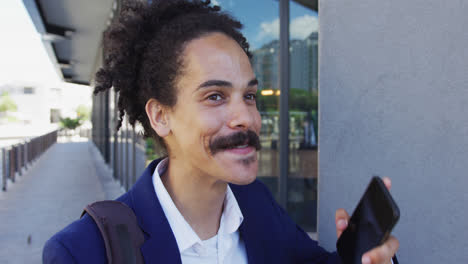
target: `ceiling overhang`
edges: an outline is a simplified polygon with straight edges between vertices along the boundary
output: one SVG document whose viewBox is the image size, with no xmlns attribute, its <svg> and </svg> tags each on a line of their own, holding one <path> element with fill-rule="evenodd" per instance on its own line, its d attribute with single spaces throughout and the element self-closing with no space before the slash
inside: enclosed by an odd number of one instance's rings
<svg viewBox="0 0 468 264">
<path fill-rule="evenodd" d="M 114 12 L 117 8 L 117 1 L 111 0 L 101 0 L 97 1 L 93 0 L 23 0 L 25 6 L 39 34 L 41 35 L 44 46 L 53 64 L 58 75 L 66 82 L 89 85 L 92 80 L 100 59 L 102 34 L 113 17 Z"/>
<path fill-rule="evenodd" d="M 319 5 L 318 4 L 318 0 L 293 0 L 296 2 L 310 9 L 314 10 L 318 12 Z"/>
</svg>

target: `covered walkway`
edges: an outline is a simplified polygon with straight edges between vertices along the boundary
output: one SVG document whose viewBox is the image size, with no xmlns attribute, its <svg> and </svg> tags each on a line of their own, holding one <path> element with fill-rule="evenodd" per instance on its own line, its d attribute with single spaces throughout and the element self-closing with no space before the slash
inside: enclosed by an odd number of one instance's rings
<svg viewBox="0 0 468 264">
<path fill-rule="evenodd" d="M 93 143 L 86 141 L 57 143 L 52 146 L 21 176 L 17 176 L 15 183 L 10 185 L 7 192 L 0 192 L 0 263 L 41 263 L 42 248 L 48 238 L 74 220 L 78 219 L 83 208 L 88 204 L 96 200 L 113 199 L 119 196 L 123 191 L 119 184 L 113 179 L 110 171 Z"/>
</svg>

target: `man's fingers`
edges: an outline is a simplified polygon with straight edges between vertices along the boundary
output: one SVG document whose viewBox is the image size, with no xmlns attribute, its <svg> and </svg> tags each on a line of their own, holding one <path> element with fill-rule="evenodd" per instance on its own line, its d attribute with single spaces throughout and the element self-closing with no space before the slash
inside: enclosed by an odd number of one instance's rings
<svg viewBox="0 0 468 264">
<path fill-rule="evenodd" d="M 348 224 L 349 216 L 347 212 L 343 209 L 338 209 L 335 214 L 335 220 L 337 236 L 338 238 L 342 235 L 341 234 L 346 228 Z"/>
<path fill-rule="evenodd" d="M 362 258 L 362 263 L 365 264 L 386 264 L 391 263 L 390 261 L 397 251 L 399 247 L 399 242 L 394 236 L 390 236 L 388 240 L 382 245 L 371 250 L 365 253 Z"/>
<path fill-rule="evenodd" d="M 384 183 L 388 190 L 392 189 L 391 188 L 392 183 L 391 182 L 390 178 L 386 177 L 383 177 L 382 179 Z"/>
</svg>

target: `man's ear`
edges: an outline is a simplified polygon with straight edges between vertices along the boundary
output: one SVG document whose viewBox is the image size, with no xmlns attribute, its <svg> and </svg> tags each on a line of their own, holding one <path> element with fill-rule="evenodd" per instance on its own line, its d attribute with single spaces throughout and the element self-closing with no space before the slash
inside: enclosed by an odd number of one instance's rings
<svg viewBox="0 0 468 264">
<path fill-rule="evenodd" d="M 168 135 L 170 132 L 169 117 L 167 112 L 167 108 L 162 105 L 156 100 L 152 98 L 152 99 L 148 100 L 145 106 L 145 110 L 148 118 L 153 129 L 159 136 L 163 138 Z"/>
</svg>

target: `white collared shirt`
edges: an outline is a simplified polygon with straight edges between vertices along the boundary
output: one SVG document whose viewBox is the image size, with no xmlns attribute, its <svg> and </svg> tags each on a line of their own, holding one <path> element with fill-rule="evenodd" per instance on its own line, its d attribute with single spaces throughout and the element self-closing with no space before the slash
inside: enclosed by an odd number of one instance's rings
<svg viewBox="0 0 468 264">
<path fill-rule="evenodd" d="M 238 229 L 243 220 L 243 216 L 235 197 L 228 184 L 223 207 L 224 206 L 217 235 L 209 239 L 202 241 L 184 218 L 177 208 L 162 182 L 160 176 L 166 171 L 169 160 L 165 157 L 157 166 L 153 174 L 153 183 L 155 190 L 157 196 L 175 237 L 181 256 L 182 264 L 209 264 L 213 263 L 222 264 L 238 264 L 247 263 L 247 256 L 244 243 L 240 238 Z"/>
</svg>

